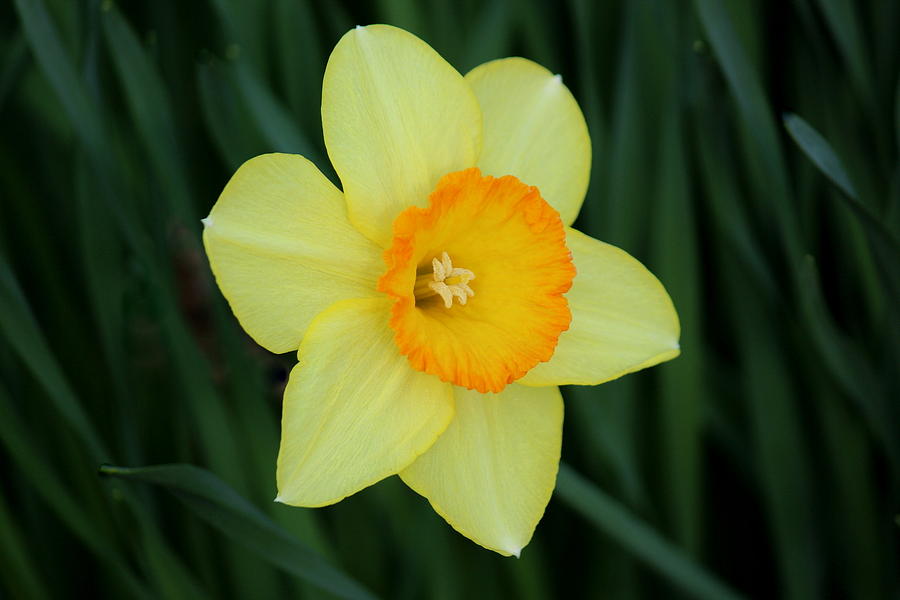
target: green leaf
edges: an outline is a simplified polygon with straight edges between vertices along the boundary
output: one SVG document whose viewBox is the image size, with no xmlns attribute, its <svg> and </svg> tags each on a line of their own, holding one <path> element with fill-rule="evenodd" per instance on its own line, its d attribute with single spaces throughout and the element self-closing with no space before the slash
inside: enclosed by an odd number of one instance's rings
<svg viewBox="0 0 900 600">
<path fill-rule="evenodd" d="M 696 109 L 695 124 L 700 173 L 705 189 L 705 204 L 723 237 L 727 238 L 727 246 L 739 255 L 749 277 L 753 278 L 758 287 L 765 292 L 767 299 L 774 299 L 779 293 L 770 266 L 766 261 L 747 216 L 746 210 L 740 203 L 742 196 L 737 169 L 735 168 L 732 145 L 726 135 L 724 117 L 714 112 L 708 88 L 703 96 L 708 99 Z"/>
<path fill-rule="evenodd" d="M 42 448 L 37 445 L 35 434 L 14 410 L 9 392 L 0 382 L 0 410 L 3 416 L 0 420 L 0 444 L 5 448 L 11 464 L 16 466 L 23 476 L 30 498 L 40 497 L 53 515 L 82 543 L 84 548 L 98 557 L 128 588 L 133 597 L 140 598 L 148 597 L 146 591 L 125 562 L 112 541 L 97 527 L 92 525 L 92 515 L 82 502 L 74 501 L 71 488 L 65 486 L 61 480 L 59 471 L 54 469 L 55 465 L 48 461 Z"/>
<path fill-rule="evenodd" d="M 708 599 L 736 599 L 740 597 L 701 566 L 689 558 L 684 552 L 667 541 L 652 528 L 634 515 L 614 499 L 608 496 L 566 464 L 561 462 L 557 483 L 556 494 L 567 504 L 649 566 L 657 571 L 685 592 L 697 598 Z"/>
<path fill-rule="evenodd" d="M 21 19 L 28 42 L 42 71 L 47 78 L 81 143 L 90 157 L 95 174 L 102 173 L 98 180 L 106 198 L 116 198 L 117 202 L 108 202 L 107 207 L 116 217 L 117 222 L 130 244 L 148 267 L 152 267 L 150 244 L 145 232 L 141 230 L 127 212 L 131 205 L 118 201 L 124 194 L 125 185 L 122 172 L 113 167 L 108 130 L 101 115 L 102 111 L 91 99 L 84 82 L 80 79 L 70 52 L 64 47 L 60 36 L 44 4 L 39 0 L 16 0 L 15 4 Z"/>
<path fill-rule="evenodd" d="M 245 161 L 255 155 L 265 152 L 267 147 L 266 142 L 247 117 L 247 110 L 241 97 L 234 92 L 232 83 L 225 68 L 219 61 L 209 60 L 196 66 L 196 79 L 202 115 L 207 129 L 222 160 L 234 171 Z"/>
<path fill-rule="evenodd" d="M 788 113 L 782 116 L 784 124 L 791 136 L 817 168 L 843 191 L 849 197 L 856 199 L 857 195 L 854 186 L 847 175 L 841 162 L 825 139 L 803 119 L 795 114 Z"/>
<path fill-rule="evenodd" d="M 872 482 L 877 481 L 867 437 L 858 420 L 852 418 L 841 399 L 830 386 L 820 385 L 815 395 L 822 407 L 818 415 L 830 459 L 826 471 L 833 484 L 828 498 L 830 514 L 835 517 L 828 521 L 838 540 L 839 561 L 846 576 L 845 595 L 863 598 L 884 598 L 890 595 L 884 588 L 887 580 L 884 571 L 886 564 L 879 555 L 882 524 L 878 504 L 879 494 Z"/>
<path fill-rule="evenodd" d="M 757 192 L 762 200 L 770 218 L 774 217 L 789 261 L 796 265 L 800 260 L 802 246 L 784 158 L 772 112 L 759 77 L 736 31 L 736 24 L 729 13 L 727 4 L 716 0 L 694 0 L 696 10 L 737 105 L 748 154 L 748 165 Z"/>
<path fill-rule="evenodd" d="M 735 384 L 745 401 L 752 439 L 751 449 L 756 471 L 755 475 L 766 512 L 773 541 L 773 551 L 779 562 L 780 578 L 784 597 L 793 600 L 810 600 L 821 597 L 823 561 L 819 551 L 819 531 L 810 508 L 816 504 L 812 480 L 815 475 L 806 433 L 802 427 L 801 402 L 793 390 L 791 374 L 793 365 L 783 345 L 767 328 L 780 324 L 781 311 L 767 306 L 751 286 L 747 286 L 738 268 L 732 264 L 726 273 L 731 292 L 726 299 L 736 325 L 736 341 L 741 368 Z"/>
<path fill-rule="evenodd" d="M 15 4 L 22 22 L 26 36 L 37 61 L 46 75 L 69 118 L 87 147 L 93 151 L 100 152 L 103 140 L 102 122 L 91 106 L 90 99 L 84 88 L 68 51 L 63 45 L 57 30 L 44 4 L 38 0 L 15 0 Z"/>
<path fill-rule="evenodd" d="M 0 574 L 5 587 L 16 597 L 38 599 L 50 597 L 44 585 L 40 571 L 33 560 L 26 541 L 27 537 L 23 536 L 16 519 L 9 511 L 4 497 L 0 495 L 0 560 Z"/>
<path fill-rule="evenodd" d="M 250 112 L 260 131 L 271 146 L 270 151 L 301 154 L 318 165 L 323 165 L 323 159 L 305 134 L 297 125 L 294 119 L 282 104 L 260 80 L 257 74 L 244 62 L 238 61 L 234 66 L 232 72 L 232 81 L 243 97 Z"/>
<path fill-rule="evenodd" d="M 349 576 L 329 564 L 311 549 L 280 528 L 258 509 L 210 472 L 191 465 L 175 464 L 136 468 L 130 468 L 105 465 L 100 468 L 100 474 L 157 485 L 171 492 L 198 516 L 226 535 L 243 544 L 273 565 L 341 598 L 356 599 L 370 599 L 375 597 Z"/>
<path fill-rule="evenodd" d="M 23 72 L 29 58 L 25 39 L 21 32 L 15 32 L 10 38 L 3 48 L 3 56 L 2 67 L 0 67 L 0 110 L 3 109 L 14 87 Z"/>
<path fill-rule="evenodd" d="M 484 3 L 482 9 L 478 11 L 478 18 L 474 25 L 475 30 L 470 37 L 470 41 L 465 46 L 464 56 L 461 65 L 457 65 L 463 73 L 477 66 L 482 63 L 502 56 L 512 36 L 512 24 L 509 17 L 510 8 L 506 0 L 494 0 Z"/>
<path fill-rule="evenodd" d="M 814 326 L 809 329 L 821 351 L 822 360 L 838 384 L 848 396 L 856 402 L 860 412 L 874 435 L 884 446 L 896 472 L 900 472 L 900 446 L 896 438 L 895 430 L 891 425 L 890 413 L 885 402 L 881 381 L 859 346 L 855 344 L 837 329 L 829 315 L 825 299 L 819 284 L 819 278 L 815 260 L 807 255 L 803 277 L 806 292 L 801 299 L 806 316 Z"/>
<path fill-rule="evenodd" d="M 55 410 L 65 418 L 87 448 L 89 455 L 97 461 L 108 460 L 110 454 L 78 400 L 49 346 L 13 273 L 4 260 L 0 259 L 0 331 L 53 401 Z"/>
<path fill-rule="evenodd" d="M 115 6 L 110 6 L 104 13 L 102 18 L 103 30 L 117 74 L 123 86 L 132 116 L 151 162 L 158 174 L 166 191 L 163 195 L 173 214 L 180 216 L 183 221 L 190 222 L 194 218 L 190 203 L 190 193 L 185 170 L 185 163 L 179 154 L 170 101 L 161 77 L 155 66 L 149 59 L 134 32 Z"/>
<path fill-rule="evenodd" d="M 413 0 L 379 0 L 378 4 L 379 10 L 385 17 L 385 22 L 390 23 L 398 27 L 405 29 L 418 36 L 427 36 L 422 8 L 422 4 Z"/>
<path fill-rule="evenodd" d="M 660 443 L 659 460 L 662 484 L 668 499 L 668 521 L 679 543 L 692 554 L 699 554 L 701 535 L 701 493 L 702 467 L 700 437 L 708 387 L 703 384 L 705 351 L 700 330 L 705 312 L 700 277 L 695 222 L 686 173 L 684 141 L 678 111 L 672 110 L 665 121 L 661 134 L 660 187 L 656 193 L 658 207 L 655 213 L 651 268 L 663 281 L 678 311 L 682 325 L 681 344 L 686 352 L 677 360 L 659 367 L 657 374 L 659 381 Z"/>
<path fill-rule="evenodd" d="M 877 236 L 892 246 L 895 251 L 900 252 L 900 241 L 895 234 L 886 227 L 882 219 L 872 213 L 870 209 L 860 201 L 855 188 L 847 175 L 842 162 L 830 145 L 812 126 L 799 116 L 790 113 L 783 116 L 785 127 L 800 148 L 819 170 L 843 192 L 842 196 L 870 233 Z"/>
<path fill-rule="evenodd" d="M 876 107 L 874 95 L 875 88 L 872 84 L 873 78 L 869 62 L 865 54 L 862 30 L 859 23 L 856 8 L 859 4 L 851 0 L 818 0 L 819 5 L 832 32 L 850 72 L 850 78 L 867 110 L 874 111 Z"/>
<path fill-rule="evenodd" d="M 325 56 L 321 48 L 320 38 L 322 34 L 316 23 L 312 5 L 306 2 L 300 2 L 293 0 L 275 0 L 272 14 L 277 64 L 288 102 L 292 112 L 306 131 L 315 132 L 321 139 L 321 89 L 316 83 L 322 80 L 325 66 Z"/>
</svg>

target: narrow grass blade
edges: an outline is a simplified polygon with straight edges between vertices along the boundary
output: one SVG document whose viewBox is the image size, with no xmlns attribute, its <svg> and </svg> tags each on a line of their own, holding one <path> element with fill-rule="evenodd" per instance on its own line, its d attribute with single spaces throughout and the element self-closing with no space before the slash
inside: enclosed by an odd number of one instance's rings
<svg viewBox="0 0 900 600">
<path fill-rule="evenodd" d="M 258 128 L 270 145 L 270 151 L 294 153 L 303 155 L 318 165 L 323 164 L 323 160 L 318 151 L 282 104 L 260 80 L 257 74 L 251 70 L 249 66 L 239 61 L 233 68 L 232 75 L 235 87 L 242 95 Z"/>
<path fill-rule="evenodd" d="M 464 73 L 482 63 L 502 56 L 512 36 L 512 22 L 508 0 L 493 0 L 485 4 L 483 9 L 478 11 L 478 19 L 475 24 L 475 28 L 470 38 L 470 43 L 466 44 L 460 70 Z"/>
<path fill-rule="evenodd" d="M 269 64 L 267 59 L 269 29 L 266 19 L 268 7 L 256 2 L 246 2 L 239 0 L 209 0 L 217 15 L 222 26 L 226 43 L 231 47 L 233 52 L 248 56 L 255 69 L 265 68 Z"/>
<path fill-rule="evenodd" d="M 808 443 L 803 430 L 798 397 L 793 393 L 789 354 L 768 331 L 781 315 L 776 311 L 767 311 L 752 287 L 745 284 L 735 267 L 728 272 L 730 291 L 728 299 L 737 328 L 736 336 L 742 369 L 738 381 L 738 389 L 743 390 L 751 426 L 752 442 L 761 496 L 765 504 L 785 598 L 792 600 L 811 600 L 821 597 L 823 575 L 818 533 L 813 512 L 816 505 L 811 482 L 814 472 L 811 468 Z"/>
<path fill-rule="evenodd" d="M 860 412 L 873 434 L 883 445 L 895 471 L 900 473 L 900 448 L 885 399 L 883 390 L 878 376 L 859 347 L 853 345 L 835 326 L 828 314 L 828 310 L 820 288 L 817 267 L 812 257 L 807 257 L 804 278 L 806 293 L 802 299 L 806 313 L 815 324 L 811 331 L 821 349 L 824 361 L 833 376 L 845 393 L 857 403 Z"/>
<path fill-rule="evenodd" d="M 180 155 L 168 95 L 160 75 L 142 47 L 134 32 L 115 6 L 110 6 L 102 15 L 103 32 L 118 76 L 123 86 L 131 114 L 151 162 L 161 181 L 161 185 L 165 191 L 164 198 L 172 215 L 177 215 L 184 222 L 191 222 L 194 218 L 191 210 L 190 193 L 183 159 Z"/>
<path fill-rule="evenodd" d="M 84 444 L 90 456 L 98 462 L 109 460 L 110 456 L 104 444 L 74 393 L 32 313 L 26 298 L 8 265 L 0 258 L 0 330 L 24 363 L 44 389 L 53 402 L 57 411 L 65 418 Z"/>
<path fill-rule="evenodd" d="M 131 593 L 140 598 L 148 597 L 146 591 L 123 560 L 120 553 L 112 541 L 99 534 L 96 528 L 91 526 L 92 516 L 80 502 L 73 502 L 71 492 L 61 481 L 52 464 L 45 458 L 44 453 L 35 443 L 36 438 L 31 430 L 14 411 L 9 393 L 4 386 L 0 385 L 0 412 L 4 415 L 0 419 L 0 442 L 6 449 L 28 486 L 29 491 L 36 492 L 50 510 L 86 548 L 104 562 L 115 576 L 123 581 Z"/>
<path fill-rule="evenodd" d="M 842 163 L 826 140 L 802 118 L 792 113 L 788 113 L 782 116 L 784 125 L 794 140 L 820 171 L 834 183 L 850 198 L 856 198 L 857 194 L 855 189 L 844 169 Z"/>
<path fill-rule="evenodd" d="M 270 563 L 339 597 L 351 599 L 370 599 L 375 597 L 351 578 L 326 562 L 319 555 L 277 526 L 264 514 L 211 473 L 190 465 L 166 465 L 138 468 L 129 468 L 105 465 L 100 468 L 101 474 L 160 486 L 173 494 L 198 516 L 226 535 L 245 545 Z"/>
<path fill-rule="evenodd" d="M 749 164 L 757 192 L 766 200 L 767 217 L 774 218 L 789 260 L 799 262 L 801 251 L 799 229 L 791 198 L 790 188 L 782 150 L 772 112 L 758 76 L 748 55 L 742 46 L 726 4 L 715 0 L 695 0 L 694 5 L 737 104 L 742 123 L 742 131 L 748 144 Z"/>
<path fill-rule="evenodd" d="M 422 9 L 422 4 L 413 0 L 378 0 L 379 12 L 384 15 L 386 22 L 407 30 L 418 36 L 426 36 L 427 32 L 425 29 L 425 20 Z"/>
<path fill-rule="evenodd" d="M 824 436 L 830 462 L 826 472 L 831 483 L 830 510 L 834 518 L 830 524 L 839 542 L 836 546 L 836 554 L 847 576 L 844 582 L 846 597 L 873 598 L 885 598 L 890 596 L 886 589 L 884 567 L 890 563 L 890 556 L 897 553 L 886 546 L 887 537 L 882 529 L 888 524 L 879 523 L 879 499 L 880 493 L 871 453 L 865 430 L 844 407 L 842 401 L 832 390 L 820 389 L 816 396 L 821 406 L 818 416 Z"/>
<path fill-rule="evenodd" d="M 857 93 L 868 111 L 875 111 L 876 105 L 873 93 L 875 89 L 873 85 L 874 78 L 864 50 L 863 35 L 857 16 L 857 4 L 851 0 L 818 0 L 819 5 L 837 42 L 838 47 L 849 69 L 852 81 Z"/>
<path fill-rule="evenodd" d="M 605 494 L 563 462 L 559 471 L 556 493 L 564 502 L 650 567 L 654 569 L 687 594 L 697 598 L 712 600 L 734 600 L 740 597 L 701 566 L 692 560 L 681 550 L 669 543 L 652 528 L 632 514 L 615 500 Z"/>
<path fill-rule="evenodd" d="M 703 320 L 702 296 L 694 212 L 685 175 L 688 169 L 684 159 L 685 150 L 678 111 L 674 109 L 668 112 L 662 135 L 661 146 L 660 188 L 656 191 L 657 207 L 654 217 L 654 240 L 652 268 L 665 284 L 677 309 L 682 326 L 681 345 L 684 353 L 674 362 L 660 366 L 657 374 L 661 382 L 659 398 L 661 438 L 659 462 L 661 466 L 663 488 L 666 492 L 668 519 L 679 543 L 693 555 L 699 554 L 701 534 L 701 453 L 700 443 L 701 423 L 707 388 L 703 381 L 704 346 L 700 328 Z"/>
<path fill-rule="evenodd" d="M 886 227 L 883 221 L 861 202 L 854 187 L 847 174 L 840 159 L 826 140 L 802 118 L 794 114 L 786 114 L 783 118 L 785 127 L 801 149 L 819 170 L 843 192 L 842 196 L 870 233 L 878 236 L 891 246 L 896 252 L 900 253 L 900 241 L 895 234 Z"/>
<path fill-rule="evenodd" d="M 246 115 L 246 109 L 242 100 L 235 92 L 223 65 L 214 59 L 196 66 L 196 78 L 201 111 L 207 130 L 223 162 L 232 170 L 253 156 L 264 153 L 268 146 L 266 142 L 252 125 Z"/>
<path fill-rule="evenodd" d="M 64 47 L 45 6 L 40 0 L 15 0 L 15 4 L 22 22 L 26 36 L 38 62 L 41 66 L 55 92 L 60 99 L 70 121 L 90 149 L 99 152 L 102 147 L 102 123 L 91 108 L 89 98 L 80 80 L 68 52 Z"/>
<path fill-rule="evenodd" d="M 315 21 L 312 2 L 289 0 L 276 0 L 273 12 L 277 57 L 277 64 L 291 113 L 302 125 L 301 129 L 321 135 L 321 85 L 325 64 L 325 58 L 320 42 L 321 33 Z"/>
<path fill-rule="evenodd" d="M 26 42 L 24 37 L 20 32 L 16 32 L 9 40 L 4 42 L 3 53 L 2 67 L 0 67 L 0 111 L 1 113 L 17 80 L 22 74 L 29 59 Z"/>
<path fill-rule="evenodd" d="M 770 267 L 760 250 L 757 237 L 751 227 L 745 210 L 739 202 L 742 198 L 737 170 L 732 167 L 734 157 L 731 153 L 731 145 L 724 135 L 724 123 L 720 120 L 712 121 L 707 117 L 711 112 L 711 106 L 700 106 L 696 118 L 696 133 L 700 172 L 704 183 L 706 204 L 720 231 L 727 239 L 729 244 L 739 256 L 746 270 L 769 300 L 774 300 L 780 293 Z"/>
<path fill-rule="evenodd" d="M 10 512 L 4 497 L 0 495 L 0 580 L 2 584 L 0 590 L 7 589 L 13 597 L 34 599 L 38 600 L 49 597 L 47 590 L 42 580 L 43 576 L 37 568 L 20 529 L 16 519 Z"/>
<path fill-rule="evenodd" d="M 545 26 L 548 20 L 547 12 L 552 10 L 549 5 L 533 0 L 523 0 L 515 4 L 516 8 L 517 25 L 530 57 L 552 71 L 558 73 L 561 63 L 558 49 L 560 45 L 554 41 L 551 31 Z"/>
<path fill-rule="evenodd" d="M 23 24 L 26 37 L 38 63 L 51 86 L 79 140 L 86 150 L 97 173 L 103 173 L 103 177 L 98 177 L 99 186 L 106 190 L 106 196 L 115 198 L 116 202 L 109 203 L 107 207 L 117 218 L 117 224 L 140 258 L 152 268 L 150 243 L 145 234 L 128 214 L 129 204 L 120 202 L 124 194 L 123 173 L 112 165 L 111 145 L 105 124 L 100 115 L 76 69 L 73 58 L 63 45 L 59 32 L 53 23 L 42 0 L 16 0 L 15 4 Z"/>
<path fill-rule="evenodd" d="M 567 420 L 583 446 L 581 462 L 591 475 L 608 474 L 606 480 L 628 506 L 644 508 L 648 503 L 648 493 L 640 469 L 639 445 L 635 440 L 635 431 L 641 426 L 639 412 L 635 405 L 640 394 L 635 377 L 627 377 L 599 386 L 568 386 L 565 390 Z"/>
</svg>

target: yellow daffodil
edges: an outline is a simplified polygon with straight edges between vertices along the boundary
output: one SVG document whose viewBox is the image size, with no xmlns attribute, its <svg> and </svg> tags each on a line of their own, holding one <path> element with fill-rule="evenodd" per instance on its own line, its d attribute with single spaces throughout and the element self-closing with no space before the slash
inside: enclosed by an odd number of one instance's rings
<svg viewBox="0 0 900 600">
<path fill-rule="evenodd" d="M 679 321 L 667 293 L 657 279 L 626 252 L 570 229 L 587 190 L 591 157 L 590 140 L 581 110 L 561 79 L 531 61 L 512 57 L 483 64 L 463 77 L 424 42 L 404 30 L 378 24 L 349 31 L 339 42 L 328 61 L 323 86 L 322 114 L 325 142 L 343 192 L 300 155 L 268 154 L 247 161 L 233 176 L 205 222 L 204 243 L 216 280 L 244 329 L 261 345 L 275 353 L 300 350 L 285 392 L 277 476 L 278 502 L 310 507 L 329 505 L 396 473 L 459 532 L 496 553 L 516 556 L 529 541 L 554 489 L 560 455 L 563 407 L 559 384 L 595 385 L 678 356 Z"/>
</svg>

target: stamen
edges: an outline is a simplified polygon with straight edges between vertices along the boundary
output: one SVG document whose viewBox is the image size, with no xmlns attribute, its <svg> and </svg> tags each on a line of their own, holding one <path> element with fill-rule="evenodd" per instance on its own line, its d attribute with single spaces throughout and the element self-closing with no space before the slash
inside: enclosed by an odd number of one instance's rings
<svg viewBox="0 0 900 600">
<path fill-rule="evenodd" d="M 475 279 L 475 275 L 472 271 L 454 266 L 447 252 L 443 252 L 439 261 L 436 256 L 432 261 L 433 274 L 418 275 L 414 292 L 416 299 L 423 299 L 431 296 L 438 295 L 442 298 L 445 308 L 451 308 L 455 297 L 460 305 L 466 304 L 469 297 L 474 296 L 474 292 L 467 283 Z"/>
</svg>

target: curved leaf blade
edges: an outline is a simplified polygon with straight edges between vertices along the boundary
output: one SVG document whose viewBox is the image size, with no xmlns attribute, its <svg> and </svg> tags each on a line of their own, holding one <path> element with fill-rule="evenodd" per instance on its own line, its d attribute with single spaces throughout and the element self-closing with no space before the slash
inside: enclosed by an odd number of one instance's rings
<svg viewBox="0 0 900 600">
<path fill-rule="evenodd" d="M 841 189 L 848 196 L 856 198 L 857 193 L 840 160 L 826 140 L 807 122 L 796 114 L 788 113 L 783 116 L 783 122 L 788 132 L 801 149 L 820 171 Z"/>
<path fill-rule="evenodd" d="M 369 600 L 376 598 L 360 584 L 327 562 L 310 548 L 279 527 L 266 515 L 209 471 L 185 463 L 133 468 L 104 465 L 99 468 L 101 474 L 160 486 L 173 494 L 198 516 L 226 535 L 238 541 L 275 566 L 341 598 Z"/>
<path fill-rule="evenodd" d="M 565 463 L 560 463 L 556 493 L 564 502 L 637 557 L 693 597 L 714 600 L 739 600 L 739 596 L 701 566 L 689 558 L 683 551 L 672 545 L 649 526 L 612 498 L 608 496 Z"/>
<path fill-rule="evenodd" d="M 900 251 L 900 242 L 895 234 L 886 227 L 883 221 L 861 202 L 856 190 L 845 170 L 842 162 L 825 138 L 807 122 L 799 116 L 790 113 L 783 116 L 784 124 L 788 132 L 803 152 L 817 168 L 824 175 L 838 187 L 852 210 L 858 216 L 869 231 L 889 244 L 894 251 Z"/>
</svg>

